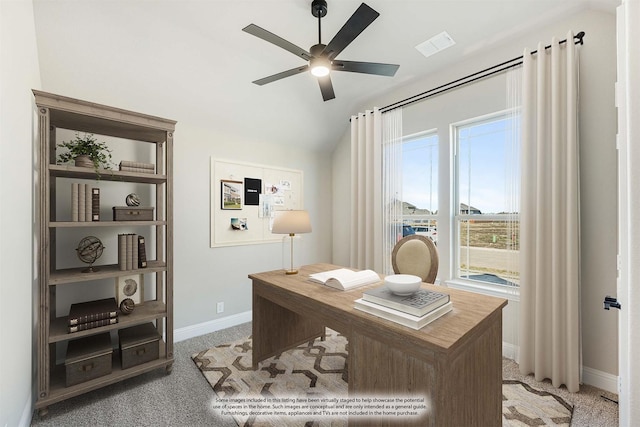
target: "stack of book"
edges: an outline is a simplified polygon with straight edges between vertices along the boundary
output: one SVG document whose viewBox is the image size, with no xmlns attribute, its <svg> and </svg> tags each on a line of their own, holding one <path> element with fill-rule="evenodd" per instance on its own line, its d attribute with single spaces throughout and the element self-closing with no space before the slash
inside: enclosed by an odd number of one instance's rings
<svg viewBox="0 0 640 427">
<path fill-rule="evenodd" d="M 71 203 L 72 221 L 76 222 L 95 221 L 100 221 L 100 188 L 92 188 L 90 185 L 81 183 L 72 183 L 71 192 Z"/>
<path fill-rule="evenodd" d="M 104 299 L 79 303 L 75 303 L 71 305 L 68 318 L 68 323 L 69 333 L 72 333 L 104 326 L 115 324 L 118 322 L 118 311 L 115 298 Z"/>
<path fill-rule="evenodd" d="M 151 163 L 137 162 L 132 161 L 122 160 L 119 165 L 120 171 L 125 171 L 141 173 L 151 173 L 151 174 L 155 173 L 155 165 Z"/>
<path fill-rule="evenodd" d="M 123 271 L 128 270 L 132 270 L 140 268 L 146 268 L 147 264 L 145 244 L 145 239 L 143 236 L 135 234 L 118 234 L 118 259 L 119 269 Z"/>
<path fill-rule="evenodd" d="M 420 329 L 452 310 L 452 305 L 449 294 L 424 289 L 420 289 L 411 295 L 403 296 L 394 294 L 385 286 L 381 286 L 364 291 L 362 298 L 355 301 L 355 308 L 373 315 L 416 329 Z"/>
</svg>

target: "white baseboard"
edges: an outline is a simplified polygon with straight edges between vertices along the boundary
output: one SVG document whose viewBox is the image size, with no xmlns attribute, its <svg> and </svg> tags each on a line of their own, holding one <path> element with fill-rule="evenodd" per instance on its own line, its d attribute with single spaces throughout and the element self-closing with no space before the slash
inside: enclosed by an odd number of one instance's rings
<svg viewBox="0 0 640 427">
<path fill-rule="evenodd" d="M 20 427 L 27 427 L 31 425 L 34 407 L 33 406 L 32 396 L 31 398 L 30 396 L 25 405 L 19 424 Z"/>
<path fill-rule="evenodd" d="M 608 373 L 584 366 L 583 365 L 582 373 L 582 377 L 583 383 L 605 390 L 612 393 L 618 394 L 618 376 L 614 375 Z"/>
<path fill-rule="evenodd" d="M 502 341 L 502 356 L 504 357 L 515 361 L 518 362 L 519 358 L 519 346 Z"/>
<path fill-rule="evenodd" d="M 191 338 L 203 335 L 220 330 L 252 321 L 252 311 L 248 311 L 244 312 L 206 322 L 177 329 L 174 330 L 174 342 L 179 342 Z"/>
<path fill-rule="evenodd" d="M 614 375 L 591 368 L 584 366 L 582 368 L 582 383 L 599 388 L 606 391 L 617 394 L 619 393 L 618 388 L 618 376 Z M 502 344 L 502 353 L 503 357 L 514 360 L 517 362 L 519 361 L 519 346 L 504 342 Z"/>
</svg>

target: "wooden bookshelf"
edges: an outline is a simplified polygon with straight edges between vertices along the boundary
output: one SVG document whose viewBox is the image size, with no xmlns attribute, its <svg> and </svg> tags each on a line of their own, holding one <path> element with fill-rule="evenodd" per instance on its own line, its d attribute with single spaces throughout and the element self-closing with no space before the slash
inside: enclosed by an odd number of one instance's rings
<svg viewBox="0 0 640 427">
<path fill-rule="evenodd" d="M 45 416 L 49 405 L 155 369 L 163 368 L 170 373 L 173 363 L 173 169 L 172 162 L 175 121 L 35 90 L 33 90 L 38 111 L 39 144 L 38 155 L 38 203 L 39 207 L 38 236 L 39 309 L 37 313 L 38 336 L 37 343 L 37 398 L 35 406 L 41 416 Z M 125 370 L 121 369 L 117 345 L 113 341 L 112 373 L 71 386 L 65 387 L 65 365 L 56 365 L 57 346 L 73 340 L 142 324 L 155 321 L 156 329 L 164 339 L 160 341 L 159 358 Z M 56 218 L 57 178 L 67 178 L 97 182 L 127 183 L 149 185 L 155 193 L 155 221 L 71 221 Z M 120 270 L 118 265 L 93 265 L 99 270 L 91 273 L 82 272 L 86 267 L 56 268 L 56 243 L 59 233 L 65 233 L 72 229 L 113 231 L 114 235 L 131 227 L 146 227 L 155 238 L 155 248 L 147 247 L 156 258 L 148 260 L 147 268 Z M 97 293 L 98 287 L 108 285 L 115 292 L 112 279 L 133 274 L 153 275 L 155 286 L 154 298 L 137 305 L 131 314 L 119 314 L 118 323 L 73 333 L 68 333 L 68 317 L 56 315 L 57 287 L 71 284 L 89 286 L 99 300 L 105 292 Z M 120 138 L 131 144 L 150 143 L 155 145 L 155 169 L 148 173 L 78 167 L 70 164 L 56 164 L 57 129 L 64 129 Z"/>
</svg>

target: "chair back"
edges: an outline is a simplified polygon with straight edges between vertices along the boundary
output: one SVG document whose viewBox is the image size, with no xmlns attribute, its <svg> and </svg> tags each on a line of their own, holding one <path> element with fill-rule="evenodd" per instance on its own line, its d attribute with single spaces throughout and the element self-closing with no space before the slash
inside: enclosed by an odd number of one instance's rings
<svg viewBox="0 0 640 427">
<path fill-rule="evenodd" d="M 439 260 L 436 246 L 430 238 L 420 235 L 410 235 L 403 238 L 396 243 L 392 252 L 392 265 L 393 269 L 396 274 L 411 274 L 420 277 L 424 283 L 434 283 L 438 270 Z"/>
</svg>

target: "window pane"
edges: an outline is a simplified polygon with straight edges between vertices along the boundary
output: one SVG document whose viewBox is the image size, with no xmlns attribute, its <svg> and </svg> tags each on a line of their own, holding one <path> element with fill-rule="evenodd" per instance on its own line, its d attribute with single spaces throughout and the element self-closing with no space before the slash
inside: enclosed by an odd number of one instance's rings
<svg viewBox="0 0 640 427">
<path fill-rule="evenodd" d="M 519 140 L 518 117 L 509 115 L 502 115 L 496 118 L 479 120 L 473 123 L 456 128 L 457 152 L 456 167 L 456 194 L 459 205 L 456 212 L 457 232 L 457 277 L 508 286 L 519 286 L 518 252 L 519 248 Z"/>
<path fill-rule="evenodd" d="M 458 128 L 458 194 L 461 214 L 479 214 L 513 212 L 518 210 L 517 204 L 519 197 L 513 193 L 517 186 L 515 180 L 519 166 L 519 161 L 512 148 L 512 121 L 509 117 L 501 119 L 483 122 Z"/>
<path fill-rule="evenodd" d="M 519 281 L 519 222 L 508 220 L 489 220 L 459 220 L 459 242 L 458 277 L 474 280 L 478 280 L 503 285 L 518 285 Z"/>
</svg>

